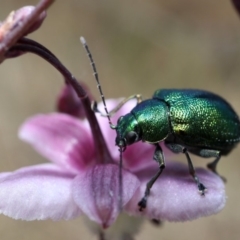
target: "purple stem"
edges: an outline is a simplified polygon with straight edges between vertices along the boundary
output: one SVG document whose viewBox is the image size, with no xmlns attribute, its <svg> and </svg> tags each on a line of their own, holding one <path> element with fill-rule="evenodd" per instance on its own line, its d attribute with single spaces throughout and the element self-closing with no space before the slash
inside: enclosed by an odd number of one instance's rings
<svg viewBox="0 0 240 240">
<path fill-rule="evenodd" d="M 234 5 L 235 8 L 239 16 L 240 16 L 240 0 L 231 0 L 233 5 Z"/>
<path fill-rule="evenodd" d="M 24 38 L 15 45 L 9 49 L 9 52 L 30 52 L 35 54 L 41 57 L 47 61 L 59 71 L 63 75 L 67 82 L 69 84 L 72 86 L 81 100 L 88 120 L 90 125 L 95 145 L 96 154 L 98 163 L 109 163 L 113 162 L 111 156 L 107 147 L 103 136 L 97 120 L 95 115 L 91 108 L 91 103 L 89 98 L 85 90 L 81 86 L 76 79 L 60 61 L 48 50 L 40 44 L 32 40 Z"/>
</svg>

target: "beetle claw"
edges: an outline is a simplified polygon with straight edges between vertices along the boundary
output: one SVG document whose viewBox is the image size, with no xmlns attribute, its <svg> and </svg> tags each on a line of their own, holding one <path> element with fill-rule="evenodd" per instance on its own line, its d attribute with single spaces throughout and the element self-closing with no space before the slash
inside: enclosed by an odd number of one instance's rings
<svg viewBox="0 0 240 240">
<path fill-rule="evenodd" d="M 200 193 L 200 195 L 205 196 L 205 192 L 207 191 L 207 188 L 201 183 L 198 184 L 198 189 Z"/>
<path fill-rule="evenodd" d="M 146 207 L 147 203 L 147 199 L 148 198 L 144 197 L 138 202 L 139 210 L 141 213 Z"/>
</svg>

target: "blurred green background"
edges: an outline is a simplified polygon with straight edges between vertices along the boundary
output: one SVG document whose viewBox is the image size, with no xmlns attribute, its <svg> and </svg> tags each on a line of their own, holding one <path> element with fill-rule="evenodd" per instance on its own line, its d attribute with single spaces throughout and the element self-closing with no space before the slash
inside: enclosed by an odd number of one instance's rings
<svg viewBox="0 0 240 240">
<path fill-rule="evenodd" d="M 83 35 L 87 40 L 93 54 L 98 70 L 104 92 L 107 98 L 128 96 L 135 93 L 140 93 L 148 99 L 157 88 L 195 88 L 206 89 L 217 93 L 227 99 L 240 115 L 240 20 L 232 6 L 230 1 L 184 0 L 179 1 L 169 0 L 134 0 L 130 1 L 126 0 L 117 1 L 111 0 L 96 1 L 92 0 L 59 0 L 54 3 L 48 12 L 48 17 L 39 31 L 29 36 L 47 47 L 60 58 L 75 76 L 87 83 L 95 97 L 98 98 L 98 94 L 89 63 L 84 50 L 79 42 L 79 36 Z M 56 97 L 64 83 L 61 76 L 48 64 L 38 57 L 28 54 L 19 58 L 5 61 L 0 67 L 0 171 L 10 171 L 23 166 L 47 162 L 28 146 L 17 139 L 17 130 L 21 123 L 28 117 L 37 113 L 54 111 Z M 163 227 L 157 228 L 146 222 L 136 239 L 176 239 L 193 240 L 208 239 L 215 240 L 232 239 L 240 239 L 240 193 L 239 189 L 240 175 L 240 146 L 227 157 L 223 158 L 219 165 L 219 170 L 228 180 L 226 190 L 228 198 L 226 206 L 222 212 L 217 215 L 185 223 L 165 223 Z M 39 221 L 33 222 L 16 221 L 4 216 L 0 216 L 0 240 L 7 240 L 32 239 L 30 240 L 96 239 L 87 230 L 81 218 L 66 222 Z M 1 0 L 0 19 L 4 19 L 10 11 L 25 5 L 35 5 L 38 1 L 14 0 Z M 207 162 L 203 159 L 195 158 L 194 164 L 204 166 Z"/>
</svg>

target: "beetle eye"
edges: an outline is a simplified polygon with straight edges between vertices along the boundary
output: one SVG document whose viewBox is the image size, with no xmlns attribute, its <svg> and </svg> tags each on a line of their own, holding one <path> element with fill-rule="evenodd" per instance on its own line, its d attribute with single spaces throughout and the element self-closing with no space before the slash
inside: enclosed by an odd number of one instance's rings
<svg viewBox="0 0 240 240">
<path fill-rule="evenodd" d="M 138 137 L 137 133 L 133 131 L 131 131 L 127 133 L 125 138 L 126 138 L 127 143 L 130 144 L 134 143 L 137 139 Z"/>
</svg>

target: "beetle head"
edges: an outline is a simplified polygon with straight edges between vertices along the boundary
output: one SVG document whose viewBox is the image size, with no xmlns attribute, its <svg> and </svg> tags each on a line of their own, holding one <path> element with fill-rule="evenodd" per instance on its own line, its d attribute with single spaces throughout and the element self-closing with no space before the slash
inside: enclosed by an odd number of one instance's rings
<svg viewBox="0 0 240 240">
<path fill-rule="evenodd" d="M 119 118 L 117 124 L 116 128 L 117 134 L 116 141 L 116 145 L 124 149 L 128 145 L 130 145 L 140 140 L 141 139 L 140 134 L 140 129 L 137 121 L 132 113 L 129 113 Z"/>
</svg>

